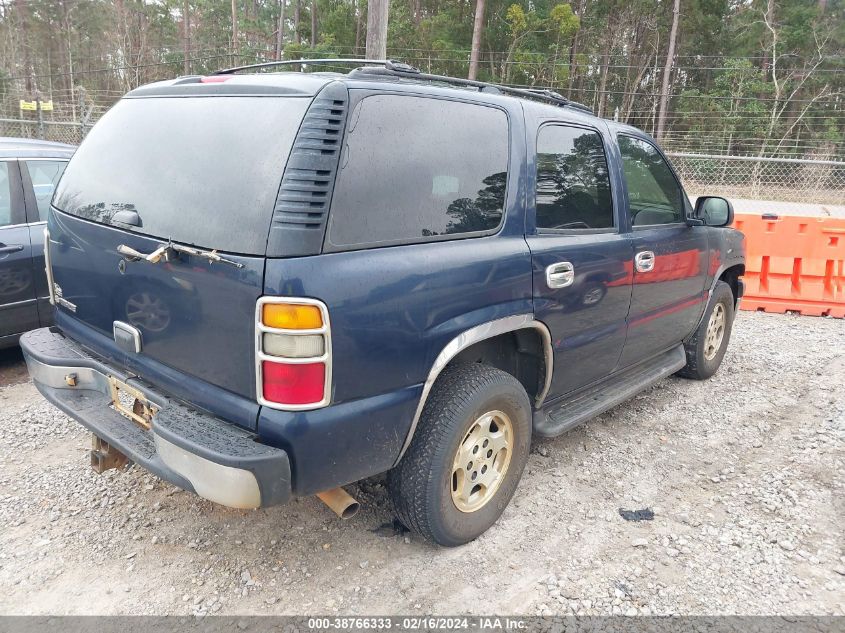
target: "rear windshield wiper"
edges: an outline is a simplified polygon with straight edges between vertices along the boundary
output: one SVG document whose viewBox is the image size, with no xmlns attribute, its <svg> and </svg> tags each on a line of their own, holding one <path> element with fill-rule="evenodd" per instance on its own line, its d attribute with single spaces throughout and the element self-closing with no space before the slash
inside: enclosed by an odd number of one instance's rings
<svg viewBox="0 0 845 633">
<path fill-rule="evenodd" d="M 122 244 L 117 247 L 117 251 L 129 261 L 136 261 L 143 260 L 152 263 L 156 263 L 162 260 L 169 261 L 172 253 L 181 253 L 195 256 L 207 259 L 212 263 L 218 262 L 232 265 L 238 268 L 243 268 L 244 264 L 223 257 L 218 254 L 216 250 L 209 251 L 186 246 L 170 242 L 166 244 L 162 244 L 152 252 L 147 254 L 138 251 L 131 247 Z"/>
</svg>

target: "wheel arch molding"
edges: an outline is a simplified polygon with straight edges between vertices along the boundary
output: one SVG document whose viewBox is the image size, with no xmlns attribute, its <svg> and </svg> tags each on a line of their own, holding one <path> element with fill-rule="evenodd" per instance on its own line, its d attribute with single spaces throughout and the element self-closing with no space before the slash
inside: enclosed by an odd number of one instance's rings
<svg viewBox="0 0 845 633">
<path fill-rule="evenodd" d="M 402 459 L 412 440 L 431 390 L 442 372 L 460 353 L 478 343 L 506 334 L 519 332 L 523 330 L 532 330 L 537 333 L 541 342 L 544 363 L 542 378 L 534 400 L 534 408 L 539 408 L 547 395 L 551 384 L 554 360 L 551 335 L 549 329 L 543 322 L 536 320 L 533 314 L 521 314 L 498 319 L 479 324 L 460 333 L 450 340 L 439 353 L 431 367 L 427 377 L 410 427 L 394 466 Z"/>
</svg>

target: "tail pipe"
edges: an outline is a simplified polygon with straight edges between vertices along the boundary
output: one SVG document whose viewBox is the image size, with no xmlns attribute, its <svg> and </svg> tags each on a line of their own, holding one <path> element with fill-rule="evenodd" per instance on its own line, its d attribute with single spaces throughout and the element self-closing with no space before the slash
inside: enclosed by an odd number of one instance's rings
<svg viewBox="0 0 845 633">
<path fill-rule="evenodd" d="M 349 519 L 355 516 L 360 508 L 360 504 L 342 488 L 339 487 L 331 490 L 319 493 L 316 496 L 332 510 L 336 515 L 342 519 Z"/>
</svg>

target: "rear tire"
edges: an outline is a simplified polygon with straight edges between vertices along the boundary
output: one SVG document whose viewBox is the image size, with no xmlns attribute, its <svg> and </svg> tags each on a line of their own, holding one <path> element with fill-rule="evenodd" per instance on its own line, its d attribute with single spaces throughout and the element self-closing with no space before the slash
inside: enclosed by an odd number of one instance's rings
<svg viewBox="0 0 845 633">
<path fill-rule="evenodd" d="M 713 376 L 720 366 L 728 346 L 735 314 L 735 299 L 730 286 L 725 282 L 717 281 L 703 318 L 697 330 L 685 344 L 687 365 L 678 372 L 679 376 L 703 381 Z"/>
<path fill-rule="evenodd" d="M 514 493 L 528 458 L 531 439 L 531 405 L 525 390 L 518 380 L 506 372 L 481 364 L 458 364 L 446 368 L 437 380 L 426 403 L 414 437 L 402 460 L 388 475 L 388 489 L 396 514 L 407 527 L 427 539 L 444 546 L 456 546 L 472 541 L 493 525 L 504 510 Z"/>
</svg>

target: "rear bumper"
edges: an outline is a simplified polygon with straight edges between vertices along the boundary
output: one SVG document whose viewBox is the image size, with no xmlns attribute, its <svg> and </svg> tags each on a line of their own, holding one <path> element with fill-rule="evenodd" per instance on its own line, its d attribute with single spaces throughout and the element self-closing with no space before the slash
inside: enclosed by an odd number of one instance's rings
<svg viewBox="0 0 845 633">
<path fill-rule="evenodd" d="M 256 435 L 209 414 L 193 409 L 158 392 L 137 377 L 120 370 L 95 357 L 54 329 L 44 328 L 23 334 L 20 341 L 30 375 L 39 391 L 52 403 L 130 459 L 165 480 L 217 503 L 236 508 L 266 507 L 287 502 L 291 495 L 291 469 L 287 453 L 283 450 L 259 443 Z M 159 407 L 150 430 L 145 430 L 110 407 L 111 397 L 108 379 L 111 376 L 141 391 L 148 400 Z M 70 386 L 65 378 L 75 373 L 75 386 Z"/>
</svg>

